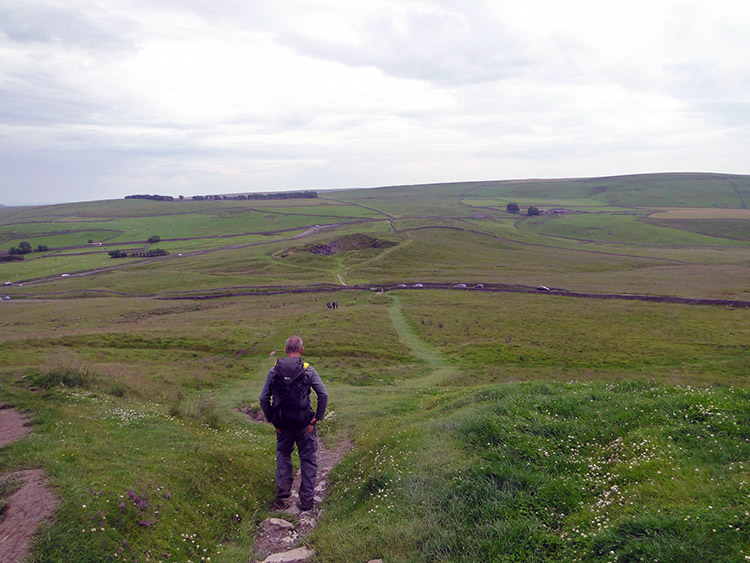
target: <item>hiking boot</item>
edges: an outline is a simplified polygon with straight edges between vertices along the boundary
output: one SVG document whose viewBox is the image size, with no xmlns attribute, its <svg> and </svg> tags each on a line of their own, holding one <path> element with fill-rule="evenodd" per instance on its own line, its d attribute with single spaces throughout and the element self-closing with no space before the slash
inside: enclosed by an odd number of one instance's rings
<svg viewBox="0 0 750 563">
<path fill-rule="evenodd" d="M 302 511 L 308 511 L 312 509 L 314 505 L 315 504 L 311 501 L 307 502 L 299 502 L 298 504 L 298 508 Z"/>
</svg>

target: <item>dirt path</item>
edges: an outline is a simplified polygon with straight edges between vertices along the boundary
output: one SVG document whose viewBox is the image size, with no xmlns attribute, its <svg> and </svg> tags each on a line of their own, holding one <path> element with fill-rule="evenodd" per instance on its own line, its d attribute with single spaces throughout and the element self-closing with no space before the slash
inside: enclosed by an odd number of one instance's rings
<svg viewBox="0 0 750 563">
<path fill-rule="evenodd" d="M 292 487 L 292 496 L 281 505 L 276 505 L 272 510 L 278 517 L 265 520 L 259 528 L 256 536 L 255 551 L 260 557 L 267 557 L 271 555 L 286 552 L 303 537 L 311 532 L 316 526 L 323 511 L 320 507 L 330 488 L 328 477 L 331 470 L 353 448 L 353 442 L 346 440 L 333 449 L 327 448 L 320 440 L 318 447 L 318 471 L 315 490 L 315 508 L 309 511 L 301 512 L 297 505 L 299 501 L 298 492 L 300 481 L 300 471 L 296 472 Z M 297 525 L 286 519 L 290 515 L 297 518 Z"/>
<path fill-rule="evenodd" d="M 299 498 L 298 494 L 301 476 L 298 468 L 295 474 L 290 497 L 281 504 L 274 504 L 272 510 L 277 517 L 264 520 L 258 529 L 255 540 L 255 553 L 262 557 L 272 558 L 278 554 L 287 553 L 304 536 L 310 533 L 316 526 L 323 511 L 320 507 L 330 488 L 328 476 L 331 471 L 353 447 L 352 440 L 344 440 L 334 448 L 329 448 L 319 439 L 317 452 L 318 468 L 314 497 L 315 506 L 312 510 L 302 512 L 298 507 Z M 249 416 L 254 422 L 261 423 L 267 422 L 262 412 L 240 407 L 239 410 Z M 311 557 L 313 552 L 302 549 L 307 554 L 299 560 Z M 292 557 L 283 561 L 298 560 Z M 289 520 L 297 520 L 296 525 Z M 299 460 L 294 453 L 293 459 Z"/>
<path fill-rule="evenodd" d="M 59 501 L 49 486 L 42 469 L 29 469 L 0 475 L 0 482 L 21 486 L 6 498 L 7 508 L 0 521 L 0 560 L 4 563 L 14 563 L 23 561 L 28 555 L 31 547 L 31 537 L 40 524 L 51 517 Z M 22 437 L 31 430 L 26 418 L 13 409 L 0 407 L 0 448 Z"/>
<path fill-rule="evenodd" d="M 20 414 L 16 410 L 0 406 L 0 448 L 22 437 L 31 431 L 31 427 L 27 423 L 27 419 Z"/>
</svg>

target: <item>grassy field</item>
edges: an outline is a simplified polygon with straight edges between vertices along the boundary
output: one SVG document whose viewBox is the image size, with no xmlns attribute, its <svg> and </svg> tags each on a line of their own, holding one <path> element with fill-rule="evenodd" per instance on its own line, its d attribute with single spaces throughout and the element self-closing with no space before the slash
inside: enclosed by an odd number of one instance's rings
<svg viewBox="0 0 750 563">
<path fill-rule="evenodd" d="M 532 291 L 539 284 L 576 291 L 750 300 L 750 252 L 740 218 L 726 230 L 705 217 L 635 221 L 636 215 L 617 215 L 608 206 L 628 205 L 646 216 L 655 205 L 704 207 L 713 192 L 715 207 L 738 205 L 750 182 L 738 176 L 657 175 L 607 179 L 474 183 L 327 192 L 319 200 L 258 202 L 102 202 L 0 211 L 3 233 L 50 232 L 64 221 L 89 229 L 85 220 L 116 224 L 122 238 L 144 246 L 143 235 L 182 232 L 184 240 L 158 243 L 173 253 L 163 258 L 110 260 L 104 249 L 94 254 L 33 253 L 22 263 L 0 263 L 8 301 L 0 301 L 0 403 L 13 406 L 31 418 L 33 433 L 0 450 L 0 473 L 41 466 L 62 499 L 53 519 L 36 537 L 31 561 L 232 562 L 253 560 L 253 536 L 274 495 L 274 432 L 237 410 L 254 407 L 265 375 L 290 334 L 299 333 L 305 341 L 305 359 L 317 368 L 329 388 L 329 416 L 319 431 L 329 446 L 350 438 L 355 446 L 331 475 L 332 487 L 317 529 L 302 541 L 316 549 L 318 562 L 527 561 L 742 561 L 750 558 L 750 308 L 572 297 Z M 501 202 L 601 202 L 594 225 L 583 215 L 536 219 L 506 213 Z M 426 288 L 376 291 L 413 283 L 526 284 L 531 293 Z M 367 245 L 331 255 L 312 254 L 309 249 L 356 233 L 395 245 Z M 295 230 L 269 236 L 261 234 L 273 222 Z M 0 486 L 0 519 L 10 489 Z M 119 269 L 92 273 L 105 260 Z M 62 269 L 89 275 L 61 277 Z"/>
</svg>

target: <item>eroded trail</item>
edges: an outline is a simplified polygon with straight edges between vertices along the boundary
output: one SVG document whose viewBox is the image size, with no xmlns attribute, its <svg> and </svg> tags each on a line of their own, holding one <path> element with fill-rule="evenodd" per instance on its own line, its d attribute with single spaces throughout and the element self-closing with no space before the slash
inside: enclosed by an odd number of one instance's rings
<svg viewBox="0 0 750 563">
<path fill-rule="evenodd" d="M 324 500 L 330 488 L 328 477 L 330 472 L 353 447 L 353 442 L 346 440 L 330 450 L 319 440 L 317 455 L 318 459 L 318 470 L 314 498 L 316 506 L 312 510 L 301 512 L 297 505 L 299 499 L 298 492 L 300 481 L 300 474 L 299 470 L 295 473 L 291 497 L 285 501 L 283 505 L 276 505 L 273 511 L 277 514 L 278 518 L 269 518 L 262 522 L 256 535 L 255 552 L 262 557 L 267 557 L 286 552 L 304 536 L 310 533 L 316 526 L 322 511 L 319 506 Z M 312 556 L 312 552 L 303 548 L 298 548 L 300 559 Z M 297 521 L 296 525 L 283 517 L 287 515 L 296 516 Z M 290 559 L 276 559 L 290 561 L 295 560 L 293 553 Z"/>
<path fill-rule="evenodd" d="M 28 556 L 31 545 L 31 537 L 40 524 L 51 517 L 59 501 L 57 497 L 49 487 L 42 469 L 29 469 L 0 475 L 0 483 L 6 484 L 21 485 L 6 498 L 7 508 L 0 522 L 0 560 L 4 563 L 14 563 L 22 561 Z M 0 448 L 26 435 L 31 429 L 26 418 L 13 409 L 0 407 Z"/>
</svg>

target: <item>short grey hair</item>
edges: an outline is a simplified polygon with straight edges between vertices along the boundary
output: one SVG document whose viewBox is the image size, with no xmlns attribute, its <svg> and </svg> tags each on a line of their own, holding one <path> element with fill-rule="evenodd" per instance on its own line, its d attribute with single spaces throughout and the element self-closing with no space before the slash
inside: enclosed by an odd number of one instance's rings
<svg viewBox="0 0 750 563">
<path fill-rule="evenodd" d="M 302 351 L 303 347 L 303 343 L 301 338 L 297 335 L 293 335 L 288 338 L 286 342 L 285 351 L 293 353 L 298 353 Z"/>
</svg>

